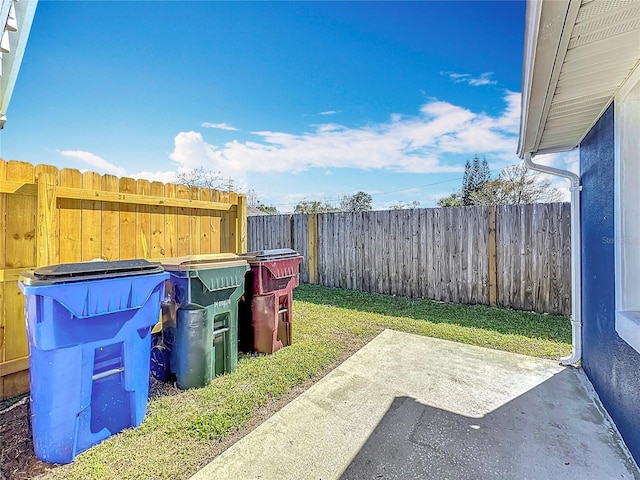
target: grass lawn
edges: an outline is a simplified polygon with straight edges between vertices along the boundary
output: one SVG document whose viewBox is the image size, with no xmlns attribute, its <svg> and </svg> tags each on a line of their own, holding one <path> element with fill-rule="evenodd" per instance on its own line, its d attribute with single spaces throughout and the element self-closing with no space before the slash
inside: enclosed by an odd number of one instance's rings
<svg viewBox="0 0 640 480">
<path fill-rule="evenodd" d="M 50 471 L 47 478 L 170 479 L 187 478 L 257 424 L 369 341 L 382 330 L 387 328 L 540 357 L 557 358 L 568 354 L 571 349 L 570 325 L 567 318 L 477 306 L 461 306 L 305 285 L 301 285 L 295 292 L 293 334 L 295 343 L 271 356 L 249 355 L 240 357 L 237 372 L 216 378 L 208 387 L 183 392 L 171 391 L 150 400 L 146 418 L 140 428 L 128 430 L 79 455 L 72 464 Z"/>
</svg>

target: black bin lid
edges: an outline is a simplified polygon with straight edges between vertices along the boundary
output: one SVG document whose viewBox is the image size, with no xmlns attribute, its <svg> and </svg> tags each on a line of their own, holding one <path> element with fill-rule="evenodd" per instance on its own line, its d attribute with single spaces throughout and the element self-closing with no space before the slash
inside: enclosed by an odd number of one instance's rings
<svg viewBox="0 0 640 480">
<path fill-rule="evenodd" d="M 298 257 L 300 255 L 297 251 L 287 248 L 281 249 L 261 250 L 259 251 L 249 252 L 239 255 L 249 261 L 269 261 L 285 259 Z"/>
<path fill-rule="evenodd" d="M 38 268 L 23 273 L 20 277 L 20 281 L 26 285 L 59 283 L 100 279 L 120 277 L 144 274 L 153 274 L 165 271 L 160 264 L 141 259 L 133 260 L 105 261 L 98 261 L 63 264 Z"/>
</svg>

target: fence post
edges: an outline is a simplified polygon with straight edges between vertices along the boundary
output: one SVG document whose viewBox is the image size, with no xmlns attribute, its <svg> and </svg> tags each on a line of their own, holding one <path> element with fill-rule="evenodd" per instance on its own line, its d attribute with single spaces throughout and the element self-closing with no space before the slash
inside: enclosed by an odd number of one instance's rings
<svg viewBox="0 0 640 480">
<path fill-rule="evenodd" d="M 244 195 L 238 195 L 237 212 L 237 219 L 236 226 L 237 230 L 236 241 L 237 243 L 236 248 L 236 253 L 243 253 L 247 251 L 247 197 Z"/>
<path fill-rule="evenodd" d="M 317 279 L 316 273 L 317 271 L 317 214 L 308 214 L 308 260 L 309 282 L 311 284 L 317 284 Z"/>
<path fill-rule="evenodd" d="M 47 172 L 43 172 L 38 174 L 37 180 L 38 184 L 36 228 L 36 245 L 37 253 L 36 258 L 37 266 L 47 266 L 55 263 L 54 226 L 55 205 L 56 197 L 55 192 L 56 186 L 56 182 L 53 176 Z"/>
<path fill-rule="evenodd" d="M 293 249 L 295 249 L 294 236 L 294 216 L 289 214 L 288 219 L 288 248 Z"/>
<path fill-rule="evenodd" d="M 488 227 L 489 239 L 488 243 L 489 251 L 488 268 L 489 272 L 489 302 L 490 306 L 495 306 L 497 301 L 497 263 L 496 259 L 497 255 L 496 234 L 496 205 L 490 205 L 489 208 Z"/>
</svg>

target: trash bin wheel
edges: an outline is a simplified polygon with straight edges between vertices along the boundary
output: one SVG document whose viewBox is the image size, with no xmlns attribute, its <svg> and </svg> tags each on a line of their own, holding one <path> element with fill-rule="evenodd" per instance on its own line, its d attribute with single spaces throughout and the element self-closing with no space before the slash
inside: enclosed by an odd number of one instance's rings
<svg viewBox="0 0 640 480">
<path fill-rule="evenodd" d="M 169 350 L 164 345 L 160 336 L 159 335 L 155 335 L 152 340 L 150 370 L 153 377 L 162 382 L 167 382 L 169 378 L 170 374 L 169 362 L 170 354 Z"/>
</svg>

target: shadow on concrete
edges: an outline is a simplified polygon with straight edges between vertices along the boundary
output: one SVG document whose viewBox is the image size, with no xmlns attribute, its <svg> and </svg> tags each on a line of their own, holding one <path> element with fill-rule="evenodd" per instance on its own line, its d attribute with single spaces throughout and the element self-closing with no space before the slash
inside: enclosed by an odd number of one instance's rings
<svg viewBox="0 0 640 480">
<path fill-rule="evenodd" d="M 542 315 L 534 313 L 480 305 L 464 305 L 439 303 L 428 299 L 414 299 L 335 288 L 305 284 L 299 286 L 294 293 L 295 300 L 327 306 L 331 306 L 364 312 L 438 323 L 445 323 L 493 331 L 503 334 L 515 334 L 531 338 L 558 341 L 571 345 L 571 335 L 570 322 L 565 316 Z"/>
<path fill-rule="evenodd" d="M 371 435 L 341 476 L 342 480 L 377 479 L 497 480 L 512 479 L 569 480 L 640 479 L 640 474 L 622 446 L 618 436 L 611 428 L 596 401 L 576 373 L 568 368 L 531 390 L 480 418 L 474 418 L 426 405 L 406 396 L 396 397 L 388 410 Z"/>
</svg>

